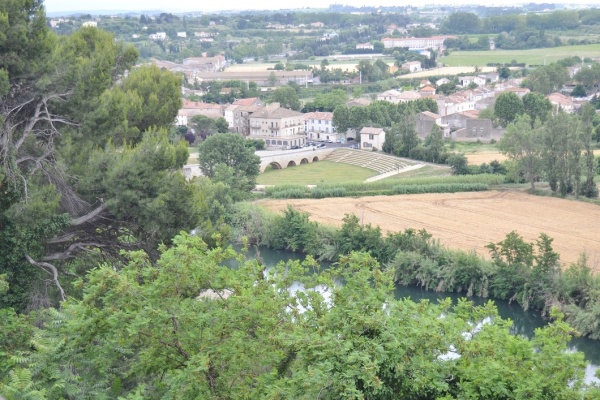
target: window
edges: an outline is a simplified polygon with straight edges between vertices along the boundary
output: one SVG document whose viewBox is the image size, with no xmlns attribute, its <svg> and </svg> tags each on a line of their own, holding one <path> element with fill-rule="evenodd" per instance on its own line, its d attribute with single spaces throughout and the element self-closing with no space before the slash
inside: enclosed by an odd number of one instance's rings
<svg viewBox="0 0 600 400">
<path fill-rule="evenodd" d="M 369 134 L 369 140 L 374 140 L 374 135 L 373 134 Z"/>
</svg>

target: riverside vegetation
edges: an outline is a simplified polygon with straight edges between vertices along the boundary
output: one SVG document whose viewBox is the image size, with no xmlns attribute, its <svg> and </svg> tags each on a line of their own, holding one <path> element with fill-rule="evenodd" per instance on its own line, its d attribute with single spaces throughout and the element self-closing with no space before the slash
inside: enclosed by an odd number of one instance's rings
<svg viewBox="0 0 600 400">
<path fill-rule="evenodd" d="M 579 261 L 565 268 L 561 268 L 558 254 L 552 250 L 552 238 L 542 233 L 534 244 L 526 242 L 515 232 L 510 232 L 502 242 L 488 244 L 491 260 L 485 260 L 473 253 L 445 248 L 438 243 L 424 230 L 407 229 L 403 232 L 383 235 L 379 227 L 361 224 L 357 216 L 347 214 L 340 229 L 325 226 L 309 221 L 308 214 L 289 208 L 281 215 L 275 215 L 252 206 L 240 204 L 233 219 L 234 235 L 246 237 L 254 243 L 274 248 L 303 252 L 322 260 L 335 261 L 339 256 L 352 251 L 368 252 L 387 269 L 393 272 L 395 281 L 405 285 L 418 285 L 430 290 L 459 292 L 469 296 L 488 297 L 518 302 L 524 309 L 537 309 L 549 317 L 552 307 L 558 307 L 565 315 L 566 320 L 582 335 L 595 339 L 600 339 L 600 278 L 589 269 L 587 258 L 583 254 Z"/>
</svg>

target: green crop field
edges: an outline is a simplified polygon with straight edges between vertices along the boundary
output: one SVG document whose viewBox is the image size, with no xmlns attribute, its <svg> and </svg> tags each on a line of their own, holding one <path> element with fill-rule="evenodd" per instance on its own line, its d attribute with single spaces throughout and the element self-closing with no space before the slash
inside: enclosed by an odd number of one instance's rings
<svg viewBox="0 0 600 400">
<path fill-rule="evenodd" d="M 307 185 L 312 184 L 316 185 L 326 183 L 342 183 L 363 182 L 365 179 L 378 174 L 374 171 L 369 169 L 347 164 L 324 161 L 323 161 L 291 167 L 280 170 L 269 168 L 263 173 L 258 176 L 257 183 L 263 185 L 283 185 L 290 184 Z"/>
<path fill-rule="evenodd" d="M 510 63 L 513 59 L 520 63 L 525 63 L 528 65 L 539 65 L 548 64 L 570 56 L 589 57 L 600 57 L 600 44 L 592 44 L 590 45 L 562 46 L 560 47 L 536 49 L 512 50 L 472 51 L 454 51 L 449 56 L 440 58 L 440 62 L 449 66 L 484 66 L 490 63 Z"/>
</svg>

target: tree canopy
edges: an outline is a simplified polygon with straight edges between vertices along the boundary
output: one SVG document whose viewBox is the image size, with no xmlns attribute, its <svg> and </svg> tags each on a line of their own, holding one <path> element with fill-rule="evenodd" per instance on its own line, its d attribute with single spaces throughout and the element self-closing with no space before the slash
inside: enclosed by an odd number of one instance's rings
<svg viewBox="0 0 600 400">
<path fill-rule="evenodd" d="M 46 26 L 41 0 L 11 0 L 0 5 L 0 69 L 3 82 L 0 104 L 0 195 L 1 245 L 7 249 L 0 254 L 0 273 L 6 273 L 9 291 L 0 297 L 0 306 L 11 306 L 18 310 L 50 305 L 53 300 L 67 298 L 60 281 L 65 282 L 65 274 L 76 276 L 71 262 L 92 262 L 120 259 L 120 249 L 144 249 L 150 256 L 156 255 L 159 242 L 167 243 L 175 233 L 201 225 L 199 191 L 184 179 L 180 171 L 188 156 L 185 143 L 174 144 L 166 138 L 180 105 L 180 78 L 155 67 L 132 68 L 138 58 L 136 49 L 115 41 L 113 35 L 96 28 L 82 28 L 67 36 L 56 37 Z M 55 290 L 47 290 L 42 283 L 47 276 L 55 286 Z"/>
<path fill-rule="evenodd" d="M 203 174 L 217 181 L 225 182 L 237 193 L 235 197 L 238 198 L 244 197 L 247 192 L 254 189 L 256 178 L 259 174 L 260 158 L 254 153 L 255 149 L 253 146 L 248 146 L 245 137 L 238 134 L 227 133 L 213 135 L 204 140 L 199 147 L 199 152 L 198 161 Z"/>
<path fill-rule="evenodd" d="M 43 315 L 44 327 L 36 330 L 33 349 L 11 373 L 11 380 L 0 388 L 5 393 L 40 390 L 50 398 L 255 398 L 259 397 L 280 398 L 464 398 L 577 397 L 583 385 L 584 363 L 582 354 L 565 351 L 572 329 L 555 313 L 556 321 L 537 332 L 533 340 L 510 333 L 510 321 L 501 320 L 492 302 L 478 307 L 463 299 L 453 306 L 448 299 L 437 304 L 393 299 L 392 274 L 385 272 L 371 256 L 356 252 L 340 259 L 340 265 L 313 275 L 319 266 L 312 260 L 290 262 L 268 270 L 255 260 L 245 261 L 229 249 L 209 249 L 198 237 L 182 234 L 174 239 L 174 247 L 164 249 L 156 267 L 140 252 L 129 253 L 129 262 L 118 271 L 108 264 L 90 272 L 80 300 L 68 299 L 60 310 L 51 309 Z M 237 270 L 224 265 L 225 260 L 238 259 Z"/>
</svg>

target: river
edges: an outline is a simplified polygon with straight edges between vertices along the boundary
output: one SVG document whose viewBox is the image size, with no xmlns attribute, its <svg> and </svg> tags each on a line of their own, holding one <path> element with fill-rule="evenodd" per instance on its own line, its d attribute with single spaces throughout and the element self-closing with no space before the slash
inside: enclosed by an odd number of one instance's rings
<svg viewBox="0 0 600 400">
<path fill-rule="evenodd" d="M 548 320 L 542 318 L 539 312 L 531 311 L 525 311 L 516 303 L 512 304 L 502 300 L 494 300 L 500 316 L 504 319 L 509 319 L 513 321 L 512 333 L 532 338 L 536 328 L 542 327 L 547 324 Z M 600 379 L 595 377 L 595 373 L 600 367 L 600 341 L 583 338 L 573 338 L 569 346 L 570 350 L 583 352 L 588 363 L 586 368 L 585 379 L 587 383 L 595 382 L 600 384 Z M 452 292 L 439 292 L 427 291 L 418 287 L 410 287 L 397 285 L 394 291 L 395 298 L 408 298 L 417 302 L 424 299 L 434 302 L 440 299 L 450 298 L 455 302 L 465 295 Z M 265 266 L 273 266 L 282 261 L 305 259 L 303 254 L 286 251 L 274 250 L 264 247 L 260 247 L 260 256 Z M 477 305 L 485 303 L 491 299 L 487 298 L 472 297 L 468 299 Z M 254 257 L 255 251 L 250 249 L 249 257 Z M 321 263 L 326 268 L 330 263 Z"/>
</svg>

